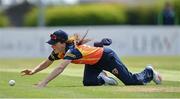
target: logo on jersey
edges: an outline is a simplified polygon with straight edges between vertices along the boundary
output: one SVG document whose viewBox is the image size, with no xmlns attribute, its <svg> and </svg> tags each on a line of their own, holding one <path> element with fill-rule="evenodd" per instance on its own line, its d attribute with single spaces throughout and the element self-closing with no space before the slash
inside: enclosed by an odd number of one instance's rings
<svg viewBox="0 0 180 99">
<path fill-rule="evenodd" d="M 65 56 L 71 57 L 73 58 L 77 57 L 75 55 L 71 53 L 67 53 Z"/>
<path fill-rule="evenodd" d="M 119 73 L 117 69 L 115 67 L 112 71 L 113 74 L 117 76 L 119 76 Z"/>
<path fill-rule="evenodd" d="M 65 57 L 77 58 L 76 57 L 76 55 L 72 54 L 70 50 L 68 50 L 65 55 Z"/>
</svg>

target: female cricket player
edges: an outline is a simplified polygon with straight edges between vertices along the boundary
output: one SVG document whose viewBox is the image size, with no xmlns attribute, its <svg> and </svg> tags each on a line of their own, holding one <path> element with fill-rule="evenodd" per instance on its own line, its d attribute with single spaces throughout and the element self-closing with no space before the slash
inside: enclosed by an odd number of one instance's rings
<svg viewBox="0 0 180 99">
<path fill-rule="evenodd" d="M 71 36 L 73 37 L 68 37 L 67 33 L 61 30 L 59 30 L 54 32 L 54 33 L 50 35 L 50 40 L 46 43 L 50 44 L 53 50 L 51 54 L 48 58 L 33 69 L 31 70 L 27 69 L 22 71 L 23 75 L 32 75 L 48 67 L 49 66 L 56 60 L 62 59 L 62 63 L 49 74 L 48 77 L 43 80 L 37 84 L 37 87 L 41 88 L 47 86 L 48 83 L 62 73 L 65 68 L 71 63 L 80 64 L 85 64 L 83 80 L 83 85 L 86 86 L 96 86 L 105 84 L 110 85 L 117 85 L 117 81 L 113 78 L 109 77 L 105 74 L 104 70 L 108 71 L 114 75 L 119 79 L 126 85 L 145 85 L 151 81 L 153 80 L 156 84 L 160 84 L 162 80 L 162 79 L 158 72 L 155 71 L 151 65 L 147 66 L 142 72 L 134 74 L 132 74 L 120 60 L 114 51 L 108 48 L 104 47 L 100 45 L 105 45 L 108 41 L 104 43 L 99 44 L 95 44 L 96 46 L 101 46 L 101 47 L 97 47 L 85 45 L 88 41 L 91 41 L 89 39 L 85 39 L 85 37 L 81 38 L 77 35 Z"/>
</svg>

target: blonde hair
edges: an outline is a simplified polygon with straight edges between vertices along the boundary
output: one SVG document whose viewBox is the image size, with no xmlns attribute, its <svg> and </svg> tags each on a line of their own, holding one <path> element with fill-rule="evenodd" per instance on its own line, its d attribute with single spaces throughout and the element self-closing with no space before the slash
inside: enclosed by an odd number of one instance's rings
<svg viewBox="0 0 180 99">
<path fill-rule="evenodd" d="M 84 38 L 87 36 L 88 30 L 85 35 L 82 37 L 81 38 L 79 34 L 74 34 L 71 36 L 69 38 L 66 42 L 68 44 L 81 45 L 86 43 L 92 40 L 88 38 Z"/>
</svg>

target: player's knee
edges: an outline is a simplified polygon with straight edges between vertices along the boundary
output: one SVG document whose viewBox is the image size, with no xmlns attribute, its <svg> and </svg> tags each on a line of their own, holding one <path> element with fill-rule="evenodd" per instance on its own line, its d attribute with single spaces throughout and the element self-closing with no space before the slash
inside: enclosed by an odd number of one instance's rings
<svg viewBox="0 0 180 99">
<path fill-rule="evenodd" d="M 99 86 L 104 84 L 102 83 L 90 81 L 88 81 L 84 80 L 83 83 L 84 86 Z"/>
<path fill-rule="evenodd" d="M 92 83 L 87 81 L 83 81 L 83 85 L 86 86 L 92 86 Z"/>
<path fill-rule="evenodd" d="M 84 80 L 83 83 L 84 86 L 91 86 L 95 85 L 95 84 L 89 81 Z"/>
<path fill-rule="evenodd" d="M 134 85 L 136 84 L 130 83 L 123 83 L 127 86 Z"/>
<path fill-rule="evenodd" d="M 83 85 L 86 86 L 93 86 L 91 85 L 93 84 L 89 83 L 83 81 Z"/>
</svg>

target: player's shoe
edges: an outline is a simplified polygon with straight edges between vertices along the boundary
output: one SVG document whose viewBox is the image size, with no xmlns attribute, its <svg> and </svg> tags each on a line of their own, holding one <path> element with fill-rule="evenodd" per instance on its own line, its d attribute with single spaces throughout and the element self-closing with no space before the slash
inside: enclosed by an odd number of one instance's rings
<svg viewBox="0 0 180 99">
<path fill-rule="evenodd" d="M 157 85 L 162 83 L 162 77 L 158 72 L 154 70 L 153 66 L 150 64 L 149 63 L 146 67 L 147 69 L 151 69 L 153 72 L 153 79 L 154 83 L 158 84 Z"/>
<path fill-rule="evenodd" d="M 103 70 L 98 76 L 97 78 L 101 78 L 105 81 L 105 85 L 118 85 L 118 83 L 114 78 L 110 77 L 108 77 L 108 76 Z"/>
<path fill-rule="evenodd" d="M 104 84 L 107 85 L 114 85 L 114 86 L 118 85 L 118 82 L 112 77 L 107 77 L 111 80 L 107 83 Z"/>
</svg>

